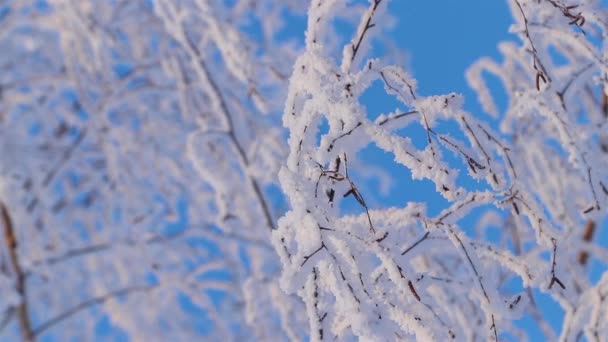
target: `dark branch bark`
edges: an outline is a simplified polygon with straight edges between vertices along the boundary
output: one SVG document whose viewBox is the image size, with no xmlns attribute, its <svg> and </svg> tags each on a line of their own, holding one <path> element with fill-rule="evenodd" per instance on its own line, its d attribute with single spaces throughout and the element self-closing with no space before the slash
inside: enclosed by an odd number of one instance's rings
<svg viewBox="0 0 608 342">
<path fill-rule="evenodd" d="M 21 266 L 17 249 L 17 242 L 13 224 L 7 207 L 0 201 L 1 220 L 4 227 L 4 238 L 7 250 L 8 250 L 12 267 L 15 274 L 15 288 L 20 297 L 20 302 L 17 308 L 17 315 L 19 322 L 22 339 L 27 342 L 34 341 L 34 335 L 32 330 L 27 299 L 26 277 Z"/>
<path fill-rule="evenodd" d="M 367 17 L 364 29 L 351 43 L 352 54 L 350 59 L 351 63 L 354 61 L 360 48 L 361 44 L 365 37 L 368 30 L 376 25 L 372 22 L 374 16 L 382 0 L 374 0 L 371 6 L 371 14 Z"/>
<path fill-rule="evenodd" d="M 590 220 L 586 222 L 584 234 L 583 237 L 583 241 L 587 242 L 587 243 L 591 241 L 593 238 L 595 231 L 595 229 L 596 225 L 594 221 Z M 578 261 L 580 265 L 585 266 L 587 263 L 589 255 L 587 251 L 581 251 L 578 256 Z"/>
</svg>

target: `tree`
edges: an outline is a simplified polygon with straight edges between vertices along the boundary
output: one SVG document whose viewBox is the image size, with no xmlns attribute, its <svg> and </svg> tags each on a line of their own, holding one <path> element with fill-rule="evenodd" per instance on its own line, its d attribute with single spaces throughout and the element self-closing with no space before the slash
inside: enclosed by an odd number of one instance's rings
<svg viewBox="0 0 608 342">
<path fill-rule="evenodd" d="M 285 17 L 299 14 L 297 1 L 238 1 L 224 4 L 202 1 L 10 1 L 0 4 L 0 66 L 1 159 L 0 198 L 2 237 L 0 241 L 0 340 L 92 340 L 100 336 L 141 340 L 193 340 L 203 336 L 220 339 L 262 338 L 273 332 L 296 340 L 304 331 L 285 322 L 299 322 L 298 302 L 279 291 L 275 275 L 279 268 L 269 237 L 275 218 L 267 193 L 285 153 L 277 115 L 283 103 L 275 94 L 280 93 L 296 51 L 291 41 L 274 37 L 283 30 Z M 255 34 L 246 34 L 254 26 Z"/>
<path fill-rule="evenodd" d="M 421 341 L 525 339 L 528 332 L 514 324 L 521 317 L 533 317 L 549 340 L 557 340 L 535 300 L 541 292 L 551 297 L 566 313 L 559 340 L 568 341 L 584 336 L 597 342 L 608 336 L 608 272 L 593 283 L 590 278 L 590 257 L 606 265 L 608 255 L 602 246 L 593 242 L 595 227 L 605 221 L 608 211 L 608 163 L 606 143 L 608 80 L 605 39 L 607 33 L 606 10 L 596 1 L 573 2 L 512 0 L 510 4 L 515 23 L 512 29 L 522 43 L 504 43 L 499 46 L 505 58 L 502 64 L 483 58 L 466 73 L 470 83 L 478 92 L 485 110 L 500 122 L 496 127 L 464 109 L 460 94 L 421 96 L 416 89 L 416 82 L 406 70 L 377 59 L 364 59 L 366 49 L 380 25 L 388 1 L 371 0 L 351 40 L 340 50 L 331 48 L 329 30 L 343 11 L 346 1 L 312 1 L 308 14 L 306 49 L 295 62 L 283 118 L 290 133 L 288 161 L 280 172 L 280 182 L 292 208 L 281 219 L 272 240 L 283 264 L 282 287 L 289 294 L 297 294 L 305 301 L 312 340 L 360 338 L 366 340 L 416 339 Z M 410 170 L 413 179 L 430 179 L 450 205 L 438 215 L 428 215 L 424 203 L 409 202 L 404 207 L 369 207 L 369 194 L 361 191 L 356 168 L 367 167 L 358 154 L 370 144 L 394 156 L 394 161 Z M 387 94 L 399 100 L 402 106 L 392 113 L 369 113 L 359 98 L 375 82 L 381 82 Z M 508 109 L 499 113 L 483 78 L 486 72 L 499 78 L 508 94 Z M 484 212 L 475 230 L 466 229 L 464 221 L 476 211 Z M 345 201 L 351 200 L 360 208 L 360 214 L 345 214 Z M 487 240 L 485 232 L 493 226 L 501 227 L 498 239 Z M 419 135 L 402 136 L 403 128 L 418 129 Z"/>
<path fill-rule="evenodd" d="M 519 42 L 501 43 L 502 62 L 482 58 L 466 72 L 487 114 L 465 111 L 461 94 L 422 96 L 386 33 L 392 20 L 387 1 L 311 0 L 304 47 L 286 38 L 288 22 L 304 13 L 306 2 L 262 0 L 207 1 L 201 0 L 9 0 L 0 3 L 0 289 L 0 340 L 183 340 L 354 339 L 485 340 L 526 339 L 529 331 L 517 324 L 520 317 L 534 319 L 548 340 L 603 339 L 607 329 L 608 251 L 597 235 L 606 224 L 608 193 L 607 78 L 606 11 L 599 1 L 509 0 Z M 429 180 L 449 205 L 437 215 L 405 194 L 403 207 L 384 206 L 366 179 L 371 172 L 386 180 L 388 165 L 372 168 L 363 150 L 370 146 L 392 155 L 406 177 Z M 363 94 L 377 84 L 401 104 L 393 113 L 374 113 L 366 108 Z M 548 314 L 537 299 L 551 297 L 566 312 L 562 330 L 556 334 L 548 324 Z M 507 94 L 508 108 L 498 109 L 496 90 L 486 85 L 489 76 L 499 79 Z M 344 44 L 344 31 L 353 26 L 353 38 Z M 279 124 L 281 108 L 289 141 Z M 371 57 L 379 51 L 387 55 L 379 59 Z"/>
</svg>

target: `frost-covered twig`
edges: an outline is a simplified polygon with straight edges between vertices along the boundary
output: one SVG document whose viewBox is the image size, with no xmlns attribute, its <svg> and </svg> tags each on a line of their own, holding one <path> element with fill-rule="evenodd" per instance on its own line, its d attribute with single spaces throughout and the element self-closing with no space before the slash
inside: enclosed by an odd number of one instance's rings
<svg viewBox="0 0 608 342">
<path fill-rule="evenodd" d="M 550 21 L 551 16 L 569 16 L 548 3 L 519 0 L 512 2 L 512 13 L 522 24 L 523 48 L 502 47 L 508 57 L 502 66 L 484 59 L 467 76 L 483 97 L 484 104 L 503 124 L 496 129 L 462 107 L 462 97 L 456 94 L 424 97 L 416 93 L 416 81 L 397 65 L 382 66 L 382 61 L 370 60 L 357 70 L 341 61 L 323 41 L 344 2 L 314 3 L 310 6 L 306 50 L 295 63 L 283 118 L 290 133 L 290 153 L 280 174 L 281 184 L 292 208 L 280 221 L 272 240 L 283 264 L 282 287 L 289 293 L 299 294 L 309 308 L 323 308 L 323 313 L 309 309 L 310 329 L 324 334 L 312 334 L 314 340 L 324 337 L 373 339 L 414 337 L 425 340 L 469 339 L 500 340 L 504 336 L 525 336 L 512 322 L 523 315 L 531 315 L 550 338 L 554 335 L 535 302 L 533 289 L 543 291 L 568 309 L 589 286 L 572 254 L 583 249 L 602 259 L 604 255 L 570 239 L 584 215 L 605 216 L 597 210 L 580 209 L 586 195 L 593 198 L 594 206 L 604 207 L 600 189 L 606 181 L 601 162 L 591 158 L 599 126 L 586 133 L 572 112 L 582 106 L 574 97 L 595 71 L 605 68 L 597 50 L 572 32 L 557 45 L 572 59 L 578 51 L 589 61 L 566 72 L 558 68 L 546 54 L 554 36 L 537 35 L 539 21 L 547 29 L 563 30 L 563 20 Z M 402 207 L 384 208 L 381 201 L 368 205 L 375 192 L 366 190 L 366 202 L 354 186 L 357 168 L 341 173 L 346 157 L 358 158 L 369 145 L 393 155 L 395 162 L 409 169 L 413 180 L 428 179 L 449 203 L 439 214 L 428 216 L 424 204 L 408 202 Z M 369 120 L 373 116 L 359 99 L 375 81 L 403 107 Z M 494 73 L 505 83 L 509 99 L 507 114 L 501 118 L 481 77 L 482 70 Z M 368 23 L 379 23 L 376 2 L 370 1 L 351 42 L 370 43 L 361 38 L 379 27 Z M 497 209 L 499 220 L 480 222 L 481 231 L 471 234 L 464 219 Z M 499 233 L 498 241 L 487 241 L 483 231 L 491 226 L 503 227 L 503 215 L 511 217 L 510 229 Z M 421 128 L 425 139 L 422 147 L 397 130 L 408 127 Z M 361 213 L 345 214 L 342 193 L 354 195 Z M 513 278 L 522 280 L 524 290 L 516 293 L 507 285 Z M 456 124 L 457 136 L 443 132 L 443 122 Z M 552 153 L 546 137 L 554 137 L 562 149 Z M 523 73 L 532 53 L 535 77 Z M 313 277 L 315 298 L 302 289 Z M 464 176 L 479 182 L 478 187 L 461 180 Z M 585 21 L 601 22 L 597 17 L 584 14 Z"/>
</svg>

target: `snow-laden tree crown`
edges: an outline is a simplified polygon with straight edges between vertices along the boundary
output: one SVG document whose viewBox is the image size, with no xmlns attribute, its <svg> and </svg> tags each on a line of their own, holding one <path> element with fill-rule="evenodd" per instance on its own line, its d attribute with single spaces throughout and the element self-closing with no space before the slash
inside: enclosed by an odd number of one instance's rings
<svg viewBox="0 0 608 342">
<path fill-rule="evenodd" d="M 463 108 L 463 98 L 455 93 L 424 96 L 417 92 L 416 80 L 400 66 L 373 58 L 373 51 L 365 49 L 381 31 L 388 0 L 371 0 L 351 40 L 338 50 L 330 44 L 332 25 L 348 5 L 345 1 L 312 1 L 309 11 L 305 50 L 295 62 L 282 121 L 289 131 L 289 154 L 279 176 L 290 205 L 272 239 L 283 265 L 280 285 L 288 293 L 298 294 L 305 303 L 312 340 L 334 339 L 446 341 L 525 339 L 526 331 L 514 323 L 523 316 L 532 316 L 549 340 L 572 341 L 583 335 L 590 340 L 604 340 L 608 334 L 608 272 L 596 282 L 589 281 L 589 259 L 607 262 L 606 248 L 593 242 L 594 229 L 608 215 L 608 110 L 606 101 L 608 80 L 607 15 L 596 1 L 510 1 L 514 23 L 511 29 L 521 41 L 500 44 L 503 62 L 481 59 L 466 72 L 469 83 L 477 92 L 485 110 L 500 122 L 494 127 Z M 402 207 L 371 206 L 354 175 L 366 164 L 357 160 L 359 153 L 370 144 L 393 156 L 394 162 L 409 170 L 413 179 L 429 179 L 450 206 L 436 215 L 428 215 L 426 204 L 409 201 Z M 391 113 L 370 113 L 360 99 L 364 92 L 377 81 L 401 104 Z M 548 295 L 566 312 L 561 332 L 551 331 L 533 296 L 537 290 Z M 485 85 L 484 72 L 499 78 L 508 95 L 508 108 L 502 113 L 495 108 L 492 91 Z M 400 130 L 413 125 L 424 132 L 423 148 Z M 472 233 L 464 223 L 473 210 L 484 210 Z M 359 215 L 344 214 L 342 202 L 353 199 L 361 209 Z M 498 239 L 485 238 L 485 231 L 493 226 L 501 227 Z M 565 62 L 555 63 L 556 54 Z M 521 284 L 516 292 L 512 283 Z"/>
<path fill-rule="evenodd" d="M 499 43 L 500 60 L 481 57 L 463 73 L 478 96 L 481 111 L 471 111 L 460 93 L 422 95 L 390 32 L 399 24 L 399 13 L 390 9 L 399 0 L 0 0 L 0 341 L 40 341 L 351 340 L 486 341 L 531 340 L 538 329 L 548 341 L 605 341 L 608 334 L 608 243 L 603 237 L 608 226 L 608 18 L 605 2 L 597 0 L 509 0 L 514 40 Z M 401 206 L 386 205 L 381 196 L 394 176 L 429 183 L 446 204 L 438 213 L 408 189 L 399 189 Z M 376 112 L 365 96 L 375 86 L 398 105 L 392 112 Z M 390 165 L 369 163 L 370 153 L 392 158 Z M 544 306 L 548 301 L 564 313 L 553 313 Z M 552 315 L 564 316 L 555 331 Z"/>
</svg>

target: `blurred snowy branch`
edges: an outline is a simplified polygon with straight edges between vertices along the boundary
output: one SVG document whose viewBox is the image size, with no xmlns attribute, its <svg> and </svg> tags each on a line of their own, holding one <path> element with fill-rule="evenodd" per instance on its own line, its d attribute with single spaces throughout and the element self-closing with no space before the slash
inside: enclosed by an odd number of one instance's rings
<svg viewBox="0 0 608 342">
<path fill-rule="evenodd" d="M 133 340 L 190 340 L 202 337 L 233 340 L 272 335 L 303 339 L 305 325 L 288 326 L 302 318 L 299 301 L 278 291 L 277 276 L 279 265 L 269 237 L 276 215 L 266 189 L 277 183 L 276 174 L 285 154 L 279 116 L 287 75 L 297 52 L 297 43 L 276 36 L 283 31 L 288 17 L 302 15 L 302 6 L 295 1 L 235 1 L 228 3 L 201 1 L 81 1 L 57 0 L 49 1 L 7 1 L 0 3 L 0 69 L 0 131 L 1 147 L 0 200 L 3 216 L 0 255 L 0 340 L 76 339 L 93 340 L 105 324 L 105 334 L 123 334 Z"/>
</svg>

